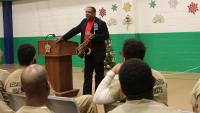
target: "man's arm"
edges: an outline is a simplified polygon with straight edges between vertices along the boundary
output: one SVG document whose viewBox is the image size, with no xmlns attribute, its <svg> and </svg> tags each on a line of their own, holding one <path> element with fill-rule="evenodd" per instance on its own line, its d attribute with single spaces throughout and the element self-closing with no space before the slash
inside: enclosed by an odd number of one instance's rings
<svg viewBox="0 0 200 113">
<path fill-rule="evenodd" d="M 66 40 L 70 39 L 71 38 L 79 33 L 80 33 L 81 29 L 81 25 L 79 23 L 79 25 L 73 28 L 62 36 L 63 39 Z"/>
<path fill-rule="evenodd" d="M 80 24 L 73 28 L 62 36 L 61 39 L 58 39 L 60 40 L 56 42 L 59 42 L 65 40 L 67 40 L 71 38 L 81 32 L 81 27 L 86 20 L 87 19 L 83 19 Z"/>
<path fill-rule="evenodd" d="M 115 101 L 113 97 L 112 96 L 111 91 L 109 87 L 111 83 L 114 78 L 115 74 L 118 74 L 119 72 L 119 71 L 121 64 L 119 64 L 115 65 L 112 69 L 113 70 L 109 70 L 104 78 L 99 85 L 94 95 L 93 99 L 94 103 L 99 104 L 106 104 L 111 103 Z"/>
<path fill-rule="evenodd" d="M 114 100 L 112 96 L 110 91 L 109 86 L 111 83 L 114 77 L 115 73 L 111 70 L 109 71 L 108 71 L 106 75 L 99 85 L 94 95 L 93 99 L 94 103 L 99 104 L 105 104 L 112 103 Z"/>
</svg>

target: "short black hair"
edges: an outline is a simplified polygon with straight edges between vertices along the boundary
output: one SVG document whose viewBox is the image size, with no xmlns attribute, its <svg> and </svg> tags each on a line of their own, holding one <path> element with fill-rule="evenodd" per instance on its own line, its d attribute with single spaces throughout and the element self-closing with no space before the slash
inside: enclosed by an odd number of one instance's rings
<svg viewBox="0 0 200 113">
<path fill-rule="evenodd" d="M 17 52 L 19 64 L 22 65 L 26 66 L 30 65 L 30 64 L 34 57 L 36 53 L 35 47 L 33 45 L 29 44 L 22 44 L 18 49 L 18 54 Z"/>
<path fill-rule="evenodd" d="M 126 60 L 122 65 L 119 72 L 119 78 L 121 86 L 121 88 L 123 92 L 126 96 L 128 100 L 136 100 L 144 98 L 149 99 L 153 99 L 153 88 L 155 81 L 154 77 L 152 76 L 152 72 L 150 66 L 149 68 L 148 64 L 143 61 L 143 60 L 135 58 L 131 58 L 131 59 Z"/>
<path fill-rule="evenodd" d="M 94 13 L 96 13 L 96 8 L 92 6 L 88 6 L 87 8 L 91 8 Z"/>
<path fill-rule="evenodd" d="M 125 40 L 125 43 L 124 41 L 122 52 L 123 56 L 125 59 L 126 60 L 130 58 L 138 58 L 143 60 L 143 57 L 144 59 L 146 49 L 144 43 L 140 40 L 132 38 Z"/>
</svg>

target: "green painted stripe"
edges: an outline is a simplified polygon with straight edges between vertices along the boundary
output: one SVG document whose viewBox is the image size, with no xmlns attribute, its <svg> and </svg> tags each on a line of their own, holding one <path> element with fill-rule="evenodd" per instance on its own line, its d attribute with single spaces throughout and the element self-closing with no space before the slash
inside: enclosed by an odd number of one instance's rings
<svg viewBox="0 0 200 113">
<path fill-rule="evenodd" d="M 200 32 L 190 32 L 186 33 L 184 32 L 182 33 L 158 33 L 150 34 L 148 33 L 144 34 L 140 34 L 136 37 L 144 41 L 145 44 L 147 48 L 147 53 L 145 59 L 151 66 L 159 70 L 168 71 L 180 71 L 180 72 L 194 68 L 200 66 L 200 57 L 199 59 L 200 53 L 199 49 L 200 47 Z M 191 70 L 191 72 L 200 72 L 200 68 L 196 68 L 198 69 Z"/>
<path fill-rule="evenodd" d="M 194 68 L 200 66 L 200 50 L 199 52 L 200 44 L 200 32 L 177 32 L 175 33 L 151 33 L 129 34 L 113 34 L 109 36 L 112 38 L 112 44 L 116 61 L 116 62 L 120 62 L 121 61 L 121 57 L 119 53 L 121 50 L 124 40 L 128 38 L 138 38 L 142 40 L 145 44 L 147 49 L 145 60 L 146 61 L 154 68 L 158 70 L 167 71 L 176 71 L 181 72 L 187 70 L 191 72 L 200 72 L 200 68 Z M 14 38 L 15 63 L 18 63 L 16 57 L 16 51 L 20 44 L 25 43 L 30 43 L 34 45 L 37 49 L 37 41 L 45 38 L 43 36 L 39 36 L 37 37 L 20 37 Z M 83 63 L 82 59 L 78 58 L 77 56 L 73 56 L 73 66 L 76 67 L 82 67 Z M 38 64 L 44 64 L 44 58 L 40 56 L 36 56 Z M 75 37 L 70 40 L 73 41 L 78 42 L 80 41 L 80 37 L 79 36 L 75 36 Z M 4 39 L 0 38 L 0 47 L 3 48 L 3 40 Z M 191 69 L 195 69 L 194 70 L 190 70 Z"/>
</svg>

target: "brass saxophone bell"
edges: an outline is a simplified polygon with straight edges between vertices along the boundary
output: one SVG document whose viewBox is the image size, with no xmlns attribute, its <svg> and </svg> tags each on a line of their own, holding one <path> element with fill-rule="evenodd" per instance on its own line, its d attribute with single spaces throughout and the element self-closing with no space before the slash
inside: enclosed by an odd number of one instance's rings
<svg viewBox="0 0 200 113">
<path fill-rule="evenodd" d="M 93 33 L 86 42 L 85 40 L 82 44 L 78 45 L 80 46 L 76 48 L 76 52 L 79 57 L 83 58 L 85 56 L 90 55 L 92 50 L 90 49 L 92 48 L 88 48 L 87 45 L 91 42 L 95 35 Z"/>
<path fill-rule="evenodd" d="M 87 48 L 86 50 L 85 48 L 85 53 L 88 55 L 90 55 L 91 51 L 91 48 Z"/>
<path fill-rule="evenodd" d="M 85 49 L 80 51 L 80 50 L 77 49 L 76 52 L 79 57 L 82 58 L 88 55 L 90 55 L 92 50 L 90 49 L 92 48 L 85 48 Z"/>
</svg>

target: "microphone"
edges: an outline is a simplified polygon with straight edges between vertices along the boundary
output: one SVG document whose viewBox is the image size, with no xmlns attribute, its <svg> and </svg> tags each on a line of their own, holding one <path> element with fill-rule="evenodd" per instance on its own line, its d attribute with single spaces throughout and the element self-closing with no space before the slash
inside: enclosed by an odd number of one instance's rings
<svg viewBox="0 0 200 113">
<path fill-rule="evenodd" d="M 55 34 L 48 34 L 47 36 L 46 34 L 45 40 L 50 36 L 55 37 Z"/>
</svg>

